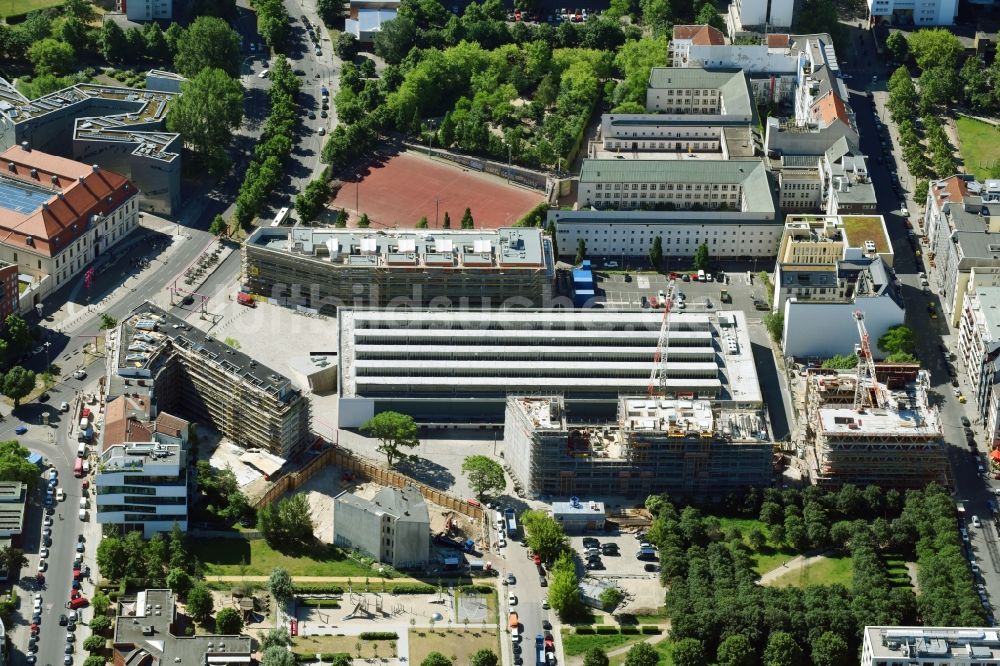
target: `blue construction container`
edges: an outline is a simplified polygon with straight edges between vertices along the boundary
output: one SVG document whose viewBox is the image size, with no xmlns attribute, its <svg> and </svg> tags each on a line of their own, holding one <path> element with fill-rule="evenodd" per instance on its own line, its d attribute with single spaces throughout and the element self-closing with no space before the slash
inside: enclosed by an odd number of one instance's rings
<svg viewBox="0 0 1000 666">
<path fill-rule="evenodd" d="M 592 300 L 595 296 L 595 293 L 593 289 L 577 289 L 574 293 L 574 307 L 581 308 L 587 306 L 588 302 Z"/>
</svg>

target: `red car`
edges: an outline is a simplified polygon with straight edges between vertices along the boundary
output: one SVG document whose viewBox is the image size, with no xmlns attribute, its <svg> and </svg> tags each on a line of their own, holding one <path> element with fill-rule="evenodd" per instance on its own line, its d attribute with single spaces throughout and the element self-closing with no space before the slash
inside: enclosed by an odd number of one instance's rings
<svg viewBox="0 0 1000 666">
<path fill-rule="evenodd" d="M 73 590 L 69 599 L 74 600 L 81 597 L 82 595 L 80 591 L 78 590 Z"/>
<path fill-rule="evenodd" d="M 40 627 L 37 623 L 33 623 L 30 628 L 30 632 L 32 635 L 36 635 L 40 632 Z"/>
<path fill-rule="evenodd" d="M 86 606 L 89 604 L 89 600 L 85 597 L 81 596 L 80 595 L 79 591 L 74 591 L 75 597 L 71 599 L 68 606 L 72 609 L 78 609 Z"/>
<path fill-rule="evenodd" d="M 74 568 L 73 571 L 73 580 L 77 581 L 81 580 L 81 570 L 78 568 Z"/>
<path fill-rule="evenodd" d="M 82 489 L 86 490 L 89 489 L 89 480 L 84 480 L 82 483 Z"/>
</svg>

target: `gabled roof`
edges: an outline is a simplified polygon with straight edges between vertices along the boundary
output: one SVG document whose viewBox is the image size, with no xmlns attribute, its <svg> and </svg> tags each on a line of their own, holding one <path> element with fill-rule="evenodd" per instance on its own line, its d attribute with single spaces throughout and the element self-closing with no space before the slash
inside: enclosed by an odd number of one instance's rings
<svg viewBox="0 0 1000 666">
<path fill-rule="evenodd" d="M 125 177 L 117 173 L 46 153 L 15 146 L 0 154 L 0 182 L 5 180 L 12 184 L 24 184 L 36 189 L 49 190 L 52 195 L 36 209 L 26 213 L 0 207 L 0 243 L 51 257 L 57 255 L 85 233 L 93 217 L 107 214 L 138 193 L 137 188 Z"/>
<path fill-rule="evenodd" d="M 823 96 L 817 99 L 814 103 L 811 111 L 822 127 L 827 127 L 837 120 L 839 120 L 848 126 L 852 128 L 852 113 L 845 101 L 832 90 L 828 90 Z"/>
<path fill-rule="evenodd" d="M 789 48 L 791 43 L 790 35 L 786 34 L 768 34 L 766 40 L 767 48 Z"/>
<path fill-rule="evenodd" d="M 725 45 L 725 37 L 721 31 L 709 25 L 678 25 L 673 27 L 673 40 L 690 40 L 692 44 L 699 45 Z"/>
<path fill-rule="evenodd" d="M 154 432 L 163 434 L 172 437 L 184 437 L 190 423 L 186 420 L 165 412 L 161 412 L 157 418 L 154 425 Z"/>
<path fill-rule="evenodd" d="M 937 203 L 939 209 L 943 208 L 944 204 L 949 202 L 957 204 L 961 203 L 969 193 L 967 176 L 961 174 L 957 174 L 952 176 L 932 183 L 931 191 Z"/>
</svg>

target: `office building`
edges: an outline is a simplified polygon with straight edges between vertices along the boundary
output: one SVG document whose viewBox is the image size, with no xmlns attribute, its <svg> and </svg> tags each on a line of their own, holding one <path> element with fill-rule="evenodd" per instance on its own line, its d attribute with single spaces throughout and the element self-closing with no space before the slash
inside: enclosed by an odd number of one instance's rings
<svg viewBox="0 0 1000 666">
<path fill-rule="evenodd" d="M 971 271 L 975 267 L 981 276 L 989 275 L 993 269 L 1000 269 L 1000 180 L 977 181 L 970 175 L 956 175 L 930 183 L 925 209 L 924 226 L 928 240 L 927 255 L 931 269 L 929 277 L 933 291 L 939 295 L 942 311 L 951 326 L 957 326 L 961 313 L 964 296 L 967 290 L 975 286 L 970 284 Z"/>
<path fill-rule="evenodd" d="M 366 499 L 345 491 L 335 496 L 333 510 L 334 544 L 343 548 L 359 551 L 382 563 L 398 569 L 414 569 L 426 567 L 430 554 L 430 520 L 425 499 L 414 485 L 400 489 L 391 487 L 381 489 L 372 499 Z"/>
<path fill-rule="evenodd" d="M 11 314 L 20 312 L 20 301 L 19 266 L 1 261 L 0 262 L 0 322 L 6 321 L 7 316 Z"/>
<path fill-rule="evenodd" d="M 562 526 L 565 533 L 570 534 L 578 534 L 589 531 L 604 531 L 606 522 L 605 503 L 597 501 L 581 501 L 574 496 L 567 502 L 551 502 L 552 517 Z"/>
<path fill-rule="evenodd" d="M 28 498 L 26 485 L 19 481 L 0 481 L 0 544 L 21 546 L 24 526 L 25 511 Z"/>
<path fill-rule="evenodd" d="M 152 420 L 148 416 L 152 407 L 146 398 L 129 394 L 116 396 L 107 401 L 101 445 L 100 460 L 94 482 L 96 493 L 94 509 L 97 523 L 103 526 L 114 525 L 120 534 L 139 529 L 147 539 L 157 532 L 169 532 L 176 523 L 185 532 L 188 526 L 188 470 L 187 449 L 189 422 L 162 411 Z"/>
<path fill-rule="evenodd" d="M 370 311 L 346 309 L 339 310 L 339 427 L 356 427 L 376 413 L 392 410 L 408 414 L 425 424 L 503 424 L 508 395 L 562 394 L 570 418 L 616 418 L 619 395 L 636 395 L 648 391 L 663 315 L 654 311 L 615 312 L 600 310 L 572 311 Z M 744 312 L 696 312 L 692 311 L 673 313 L 669 321 L 666 388 L 671 397 L 713 399 L 760 407 L 762 400 Z"/>
<path fill-rule="evenodd" d="M 867 0 L 868 14 L 868 21 L 870 26 L 898 26 L 908 29 L 936 26 L 953 26 L 957 17 L 959 5 L 958 0 Z"/>
<path fill-rule="evenodd" d="M 478 231 L 416 230 L 383 232 L 299 226 L 291 228 L 260 228 L 254 231 L 242 246 L 243 274 L 245 290 L 287 303 L 332 312 L 342 305 L 379 307 L 408 305 L 415 308 L 448 303 L 453 307 L 498 307 L 506 303 L 516 303 L 521 307 L 541 307 L 550 299 L 555 271 L 551 241 L 537 228 L 512 228 Z"/>
<path fill-rule="evenodd" d="M 937 666 L 946 665 L 963 666 L 973 664 L 984 666 L 1000 664 L 1000 633 L 995 627 L 893 627 L 865 626 L 860 666 L 895 666 L 903 664 L 919 664 L 923 666 Z"/>
<path fill-rule="evenodd" d="M 726 17 L 728 33 L 731 38 L 741 37 L 746 33 L 766 33 L 776 30 L 788 29 L 793 25 L 798 3 L 793 0 L 736 0 L 728 6 Z"/>
<path fill-rule="evenodd" d="M 769 485 L 772 473 L 773 442 L 765 409 L 760 405 L 698 399 L 620 398 L 618 420 L 607 425 L 573 424 L 567 416 L 563 399 L 558 396 L 521 397 L 508 397 L 504 431 L 504 456 L 514 477 L 530 498 L 555 495 L 606 495 L 640 497 L 661 493 L 687 498 L 720 498 L 731 492 Z"/>
<path fill-rule="evenodd" d="M 245 448 L 259 448 L 286 459 L 300 452 L 309 444 L 310 408 L 308 401 L 289 379 L 147 301 L 135 309 L 119 323 L 115 350 L 109 354 L 108 396 L 138 393 L 155 402 L 156 410 L 189 416 L 193 421 L 214 427 L 225 437 Z"/>
<path fill-rule="evenodd" d="M 32 308 L 51 292 L 66 284 L 92 264 L 93 260 L 130 234 L 137 227 L 139 191 L 132 182 L 120 174 L 22 146 L 14 146 L 0 153 L 0 261 L 16 266 L 19 281 L 27 284 L 19 299 L 22 311 Z M 9 302 L 5 283 L 4 299 Z"/>
<path fill-rule="evenodd" d="M 952 477 L 939 412 L 928 401 L 930 378 L 928 372 L 915 368 L 913 381 L 897 382 L 890 388 L 884 378 L 865 376 L 866 363 L 862 362 L 856 372 L 809 372 L 806 383 L 806 400 L 805 457 L 812 482 L 824 487 L 838 487 L 847 483 L 862 487 L 872 484 L 885 488 L 922 488 L 934 481 L 950 488 Z"/>
<path fill-rule="evenodd" d="M 966 291 L 958 333 L 958 354 L 967 373 L 973 392 L 969 399 L 975 406 L 975 410 L 985 430 L 988 448 L 995 448 L 1000 439 L 1000 286 L 981 286 Z M 974 275 L 978 270 L 972 269 Z"/>
<path fill-rule="evenodd" d="M 687 67 L 690 59 L 690 50 L 692 46 L 722 46 L 726 44 L 725 35 L 715 27 L 708 25 L 675 25 L 672 29 L 672 38 L 668 44 L 668 62 L 674 67 Z"/>
<path fill-rule="evenodd" d="M 118 666 L 164 666 L 175 663 L 185 666 L 249 666 L 252 662 L 252 638 L 246 635 L 202 634 L 187 636 L 177 622 L 175 597 L 169 589 L 145 589 L 118 601 L 113 643 L 113 663 Z"/>
<path fill-rule="evenodd" d="M 139 22 L 155 20 L 170 21 L 173 17 L 173 0 L 118 0 L 118 10 L 124 14 L 129 21 Z"/>
<path fill-rule="evenodd" d="M 178 212 L 180 204 L 182 138 L 177 134 L 166 131 L 166 117 L 171 102 L 177 95 L 179 76 L 153 70 L 146 75 L 146 89 L 138 89 L 90 84 L 78 84 L 29 101 L 5 80 L 0 79 L 0 151 L 26 143 L 32 150 L 63 156 L 121 174 L 139 189 L 139 205 L 142 210 L 170 215 Z"/>
</svg>

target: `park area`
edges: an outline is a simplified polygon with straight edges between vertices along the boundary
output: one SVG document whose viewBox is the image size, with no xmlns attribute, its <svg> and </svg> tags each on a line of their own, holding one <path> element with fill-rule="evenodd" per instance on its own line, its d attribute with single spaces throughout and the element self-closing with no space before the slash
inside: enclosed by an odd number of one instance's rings
<svg viewBox="0 0 1000 666">
<path fill-rule="evenodd" d="M 413 228 L 422 217 L 427 217 L 429 228 L 441 228 L 446 211 L 450 217 L 452 229 L 458 229 L 465 209 L 470 208 L 476 229 L 492 229 L 513 225 L 544 199 L 540 192 L 507 184 L 499 178 L 410 152 L 386 155 L 382 161 L 371 163 L 361 173 L 346 176 L 333 202 L 334 206 L 354 213 L 352 219 L 356 221 L 361 214 L 368 214 L 372 229 Z"/>
<path fill-rule="evenodd" d="M 318 543 L 295 552 L 278 552 L 271 548 L 264 539 L 252 539 L 235 538 L 231 539 L 190 539 L 190 550 L 204 566 L 206 576 L 269 576 L 274 567 L 282 567 L 294 576 L 364 576 L 372 573 L 371 568 L 348 557 L 344 551 L 331 545 Z"/>
<path fill-rule="evenodd" d="M 955 121 L 959 136 L 960 151 L 966 172 L 974 174 L 979 181 L 994 177 L 992 174 L 1000 159 L 1000 128 L 981 121 L 966 117 L 960 117 Z"/>
<path fill-rule="evenodd" d="M 56 6 L 62 4 L 63 0 L 0 0 L 0 18 L 5 18 L 9 16 L 15 16 L 28 13 L 28 12 Z"/>
</svg>

